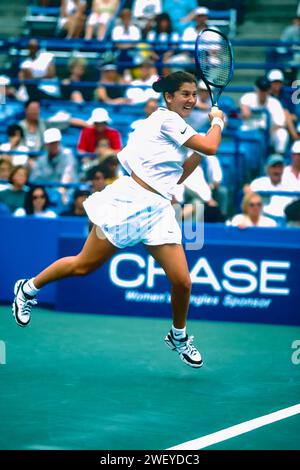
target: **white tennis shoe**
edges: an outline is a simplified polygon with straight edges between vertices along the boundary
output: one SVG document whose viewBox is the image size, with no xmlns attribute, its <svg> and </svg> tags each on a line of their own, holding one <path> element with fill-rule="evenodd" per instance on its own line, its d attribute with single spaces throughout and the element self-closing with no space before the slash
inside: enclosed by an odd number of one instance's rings
<svg viewBox="0 0 300 470">
<path fill-rule="evenodd" d="M 30 321 L 31 317 L 31 311 L 33 306 L 37 304 L 36 296 L 31 296 L 27 294 L 23 291 L 23 287 L 27 280 L 21 279 L 16 282 L 14 288 L 14 292 L 15 296 L 12 305 L 12 312 L 18 325 L 24 327 L 28 325 Z"/>
<path fill-rule="evenodd" d="M 188 334 L 183 338 L 179 339 L 175 339 L 171 329 L 165 338 L 165 341 L 168 347 L 179 354 L 179 356 L 183 362 L 190 366 L 194 368 L 200 368 L 203 364 L 200 352 L 196 348 L 192 343 L 194 338 L 193 336 L 188 337 Z"/>
</svg>

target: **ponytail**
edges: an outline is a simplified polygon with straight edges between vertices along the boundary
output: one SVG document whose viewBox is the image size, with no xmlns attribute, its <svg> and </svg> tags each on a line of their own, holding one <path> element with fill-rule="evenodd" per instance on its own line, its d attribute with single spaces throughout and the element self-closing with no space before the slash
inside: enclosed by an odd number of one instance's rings
<svg viewBox="0 0 300 470">
<path fill-rule="evenodd" d="M 152 84 L 152 87 L 155 92 L 162 93 L 169 92 L 167 93 L 173 94 L 178 91 L 182 84 L 187 82 L 189 83 L 193 83 L 197 84 L 196 78 L 191 74 L 186 72 L 181 71 L 177 71 L 170 74 L 165 77 L 161 78 Z"/>
<path fill-rule="evenodd" d="M 160 79 L 153 83 L 152 86 L 153 90 L 158 93 L 164 92 L 164 84 L 165 78 L 160 78 Z"/>
</svg>

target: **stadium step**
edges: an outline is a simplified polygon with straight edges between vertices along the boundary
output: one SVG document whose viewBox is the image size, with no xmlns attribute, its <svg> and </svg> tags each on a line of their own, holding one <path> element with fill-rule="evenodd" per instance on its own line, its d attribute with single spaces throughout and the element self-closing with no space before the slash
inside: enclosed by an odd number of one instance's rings
<svg viewBox="0 0 300 470">
<path fill-rule="evenodd" d="M 266 22 L 262 25 L 260 22 L 258 28 L 257 21 L 249 15 L 240 28 L 238 38 L 241 39 L 274 39 L 274 40 L 279 39 L 282 32 L 284 28 L 285 23 L 272 23 Z"/>
<path fill-rule="evenodd" d="M 284 3 L 280 0 L 251 0 L 251 2 L 247 2 L 244 21 L 238 28 L 238 33 L 236 39 L 247 39 L 256 40 L 254 39 L 278 40 L 284 28 L 290 24 L 294 16 L 296 16 L 297 4 L 297 0 L 286 0 Z M 264 64 L 266 60 L 266 53 L 267 47 L 255 47 L 235 46 L 235 61 L 241 63 L 247 63 Z M 247 85 L 253 86 L 255 79 L 259 76 L 264 74 L 264 68 L 253 68 L 247 69 L 235 69 L 233 85 Z M 236 101 L 239 97 L 236 93 Z"/>
<path fill-rule="evenodd" d="M 23 25 L 22 19 L 25 17 L 27 5 L 27 0 L 18 0 L 18 2 L 13 2 L 6 0 L 2 0 L 0 3 L 1 30 L 0 34 L 2 38 L 15 37 L 19 36 L 22 33 Z"/>
<path fill-rule="evenodd" d="M 288 25 L 292 19 L 296 16 L 297 4 L 298 2 L 295 0 L 286 0 L 283 2 L 280 0 L 268 0 L 267 2 L 264 0 L 253 0 L 249 3 L 248 1 L 247 14 L 248 19 L 252 18 L 251 19 L 258 23 L 265 23 L 271 21 L 273 25 L 277 22 L 283 24 Z"/>
</svg>

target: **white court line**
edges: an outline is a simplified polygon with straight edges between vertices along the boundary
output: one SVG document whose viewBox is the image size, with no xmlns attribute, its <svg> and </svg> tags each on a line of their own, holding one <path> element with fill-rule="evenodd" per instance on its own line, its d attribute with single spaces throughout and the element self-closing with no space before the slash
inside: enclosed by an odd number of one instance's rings
<svg viewBox="0 0 300 470">
<path fill-rule="evenodd" d="M 296 404 L 296 405 L 253 419 L 230 427 L 208 435 L 189 441 L 183 443 L 167 449 L 165 450 L 198 450 L 243 434 L 271 423 L 281 420 L 300 413 L 300 404 Z"/>
</svg>

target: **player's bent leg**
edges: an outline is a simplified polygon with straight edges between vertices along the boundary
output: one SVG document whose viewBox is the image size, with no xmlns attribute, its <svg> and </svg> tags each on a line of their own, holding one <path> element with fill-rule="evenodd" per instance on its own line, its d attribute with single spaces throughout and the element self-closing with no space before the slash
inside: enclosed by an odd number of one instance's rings
<svg viewBox="0 0 300 470">
<path fill-rule="evenodd" d="M 158 245 L 154 246 L 146 245 L 146 247 L 149 252 L 164 270 L 171 284 L 171 300 L 173 312 L 173 323 L 176 328 L 184 328 L 186 324 L 186 320 L 189 304 L 191 288 L 191 281 L 185 254 L 182 245 L 174 244 L 166 244 L 164 245 Z"/>
<path fill-rule="evenodd" d="M 169 348 L 178 353 L 181 360 L 193 368 L 200 368 L 203 363 L 200 353 L 193 344 L 193 336 L 189 337 L 185 332 L 186 320 L 188 311 L 191 288 L 191 281 L 185 254 L 182 246 L 174 244 L 168 244 L 157 246 L 146 246 L 149 252 L 164 270 L 171 284 L 171 301 L 173 313 L 173 327 L 165 338 L 165 342 Z M 175 337 L 173 328 L 184 331 L 183 335 Z"/>
<path fill-rule="evenodd" d="M 99 236 L 99 230 L 94 226 L 80 253 L 74 256 L 66 257 L 59 259 L 48 267 L 34 278 L 34 286 L 38 289 L 51 282 L 70 276 L 83 276 L 95 270 L 106 262 L 117 250 L 115 246 L 109 242 L 105 236 Z"/>
<path fill-rule="evenodd" d="M 65 257 L 56 261 L 44 270 L 33 279 L 33 283 L 36 291 L 48 283 L 70 276 L 76 276 L 85 275 L 95 270 L 107 261 L 118 249 L 108 241 L 107 238 L 94 227 L 79 254 L 75 256 Z M 30 321 L 32 307 L 37 303 L 35 293 L 32 293 L 28 287 L 28 281 L 23 279 L 16 282 L 14 288 L 15 295 L 12 306 L 12 311 L 16 321 L 19 326 L 27 326 Z"/>
<path fill-rule="evenodd" d="M 73 275 L 78 276 L 83 276 L 89 274 L 97 269 L 110 259 L 113 254 L 119 249 L 111 243 L 105 236 L 99 227 L 93 227 L 91 233 L 84 246 L 82 250 L 78 255 L 74 257 L 73 262 Z"/>
</svg>

